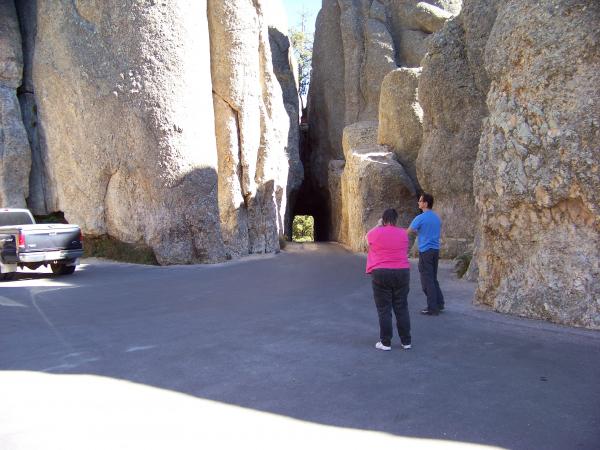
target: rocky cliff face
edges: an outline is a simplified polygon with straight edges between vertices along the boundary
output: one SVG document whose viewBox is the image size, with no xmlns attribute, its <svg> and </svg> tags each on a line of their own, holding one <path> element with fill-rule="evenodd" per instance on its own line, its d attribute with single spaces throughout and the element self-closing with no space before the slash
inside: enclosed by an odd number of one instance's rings
<svg viewBox="0 0 600 450">
<path fill-rule="evenodd" d="M 377 122 L 358 122 L 344 128 L 343 143 L 345 158 L 344 170 L 340 175 L 340 200 L 333 203 L 343 205 L 342 218 L 339 232 L 340 240 L 356 251 L 366 251 L 365 232 L 374 226 L 384 210 L 391 207 L 399 212 L 398 223 L 406 227 L 414 216 L 414 204 L 401 200 L 415 197 L 414 184 L 403 166 L 388 148 L 377 144 Z M 331 174 L 330 180 L 334 185 L 338 184 L 336 178 Z M 330 187 L 332 194 L 334 189 Z"/>
<path fill-rule="evenodd" d="M 600 124 L 600 27 L 600 3 L 591 1 L 525 1 L 502 2 L 484 51 L 485 68 L 491 83 L 487 97 L 488 117 L 484 122 L 474 175 L 475 198 L 481 219 L 482 232 L 478 255 L 480 276 L 477 300 L 501 311 L 581 326 L 600 328 Z"/>
<path fill-rule="evenodd" d="M 465 2 L 461 14 L 447 23 L 445 27 L 431 38 L 428 53 L 423 60 L 423 71 L 419 84 L 419 102 L 423 110 L 423 140 L 416 163 L 417 175 L 423 189 L 435 197 L 435 209 L 440 215 L 444 224 L 441 257 L 454 257 L 472 249 L 477 223 L 477 215 L 473 193 L 473 169 L 477 155 L 482 128 L 482 122 L 488 113 L 485 101 L 490 83 L 483 67 L 483 52 L 495 18 L 495 0 L 482 0 L 474 2 Z"/>
<path fill-rule="evenodd" d="M 448 258 L 475 246 L 475 255 L 469 273 L 476 278 L 479 265 L 477 301 L 505 312 L 591 328 L 600 328 L 599 278 L 600 272 L 600 210 L 598 177 L 600 154 L 599 100 L 600 48 L 600 3 L 589 0 L 527 1 L 465 0 L 464 4 L 402 1 L 337 2 L 325 1 L 317 24 L 310 124 L 317 184 L 325 186 L 331 198 L 331 236 L 358 250 L 358 236 L 376 219 L 368 205 L 394 205 L 392 197 L 404 206 L 413 191 L 422 188 L 433 193 L 444 224 L 442 254 Z M 389 196 L 373 187 L 378 181 L 394 189 L 392 179 L 409 188 Z M 391 160 L 403 168 L 403 173 L 387 177 Z M 373 97 L 380 96 L 375 123 Z M 387 164 L 388 172 L 378 170 Z"/>
<path fill-rule="evenodd" d="M 309 129 L 312 152 L 311 163 L 313 182 L 317 189 L 328 193 L 329 222 L 324 226 L 330 239 L 338 240 L 356 248 L 354 239 L 344 232 L 344 224 L 355 220 L 350 216 L 358 210 L 344 201 L 339 180 L 346 179 L 346 185 L 352 185 L 360 197 L 368 198 L 369 182 L 377 177 L 377 171 L 369 173 L 377 165 L 372 165 L 359 172 L 352 170 L 348 158 L 348 151 L 342 145 L 345 128 L 355 123 L 374 122 L 376 142 L 371 144 L 383 146 L 408 177 L 401 196 L 385 207 L 396 205 L 404 211 L 413 211 L 409 216 L 416 214 L 416 196 L 420 181 L 417 176 L 416 161 L 422 138 L 422 111 L 417 99 L 417 90 L 421 61 L 425 54 L 426 45 L 434 32 L 441 28 L 447 20 L 460 11 L 461 1 L 366 0 L 352 1 L 325 0 L 317 19 L 313 60 L 313 71 L 309 96 Z M 366 232 L 377 220 L 377 212 L 363 212 L 372 219 L 362 222 L 362 229 L 356 231 L 357 235 Z M 350 182 L 351 174 L 359 178 Z"/>
<path fill-rule="evenodd" d="M 598 178 L 600 151 L 598 76 L 600 72 L 600 50 L 598 29 L 600 6 L 595 2 L 567 1 L 524 1 L 466 0 L 460 14 L 432 38 L 419 83 L 419 100 L 424 111 L 423 142 L 417 162 L 418 180 L 437 197 L 436 205 L 445 219 L 447 237 L 453 238 L 457 251 L 464 250 L 466 242 L 453 235 L 454 230 L 470 230 L 475 239 L 475 255 L 472 265 L 479 269 L 477 300 L 500 311 L 574 325 L 600 329 L 600 311 L 598 282 L 600 260 Z M 477 275 L 472 266 L 469 273 Z"/>
<path fill-rule="evenodd" d="M 123 9 L 118 2 L 76 2 L 39 2 L 37 6 L 37 31 L 33 64 L 33 78 L 40 122 L 46 140 L 46 206 L 49 211 L 63 210 L 68 220 L 81 225 L 85 233 L 96 235 L 107 234 L 121 241 L 143 243 L 152 248 L 160 263 L 182 263 L 224 260 L 217 204 L 217 155 L 214 136 L 207 20 L 203 2 L 181 2 L 174 6 L 159 4 L 149 8 L 142 4 L 133 3 L 130 8 Z"/>
<path fill-rule="evenodd" d="M 0 0 L 0 188 L 0 205 L 11 205 L 15 207 L 25 207 L 25 201 L 28 195 L 29 175 L 31 164 L 31 155 L 26 132 L 21 117 L 20 105 L 17 99 L 17 88 L 21 85 L 23 73 L 23 60 L 21 40 L 16 10 L 12 0 Z"/>
<path fill-rule="evenodd" d="M 282 52 L 287 56 L 289 44 L 282 32 L 273 25 L 269 33 L 269 24 L 265 19 L 260 2 L 216 0 L 210 2 L 208 11 L 211 41 L 213 97 L 216 121 L 216 131 L 219 156 L 219 205 L 224 241 L 230 254 L 271 252 L 279 249 L 278 235 L 283 234 L 286 212 L 288 179 L 292 188 L 296 188 L 300 170 L 298 152 L 298 103 L 284 105 L 280 83 L 273 69 L 271 43 L 275 44 L 276 57 Z M 294 86 L 293 75 L 278 73 L 289 91 L 290 83 Z M 296 89 L 288 93 L 297 99 Z"/>
<path fill-rule="evenodd" d="M 378 143 L 385 146 L 394 153 L 396 158 L 402 165 L 408 173 L 414 186 L 419 186 L 416 170 L 416 164 L 423 137 L 423 110 L 417 98 L 418 84 L 421 73 L 421 68 L 399 68 L 388 73 L 382 82 L 379 109 L 379 122 L 377 139 Z"/>
<path fill-rule="evenodd" d="M 21 69 L 12 70 L 9 87 L 21 86 L 21 102 L 34 153 L 30 201 L 32 209 L 39 214 L 62 210 L 69 221 L 80 224 L 87 235 L 107 235 L 125 242 L 147 245 L 161 263 L 213 262 L 254 252 L 278 251 L 278 236 L 284 232 L 289 192 L 297 186 L 302 174 L 298 162 L 296 93 L 292 76 L 283 89 L 285 74 L 291 72 L 289 58 L 278 58 L 281 66 L 274 68 L 269 27 L 260 1 L 243 0 L 152 3 L 134 2 L 124 9 L 119 1 L 100 2 L 79 0 L 52 2 L 19 1 L 19 16 L 26 52 L 25 80 L 21 82 Z M 4 206 L 22 206 L 27 195 L 28 176 L 13 169 L 1 177 L 4 184 L 17 177 L 24 185 L 13 189 L 22 200 L 1 198 Z M 11 22 L 2 13 L 1 25 L 17 31 L 10 41 L 15 49 L 22 50 L 15 13 Z M 285 51 L 285 26 L 279 26 L 278 54 Z M 29 148 L 19 163 L 29 171 Z M 21 64 L 20 52 L 4 53 L 17 63 Z M 13 1 L 3 1 L 0 5 L 9 5 L 14 10 Z M 3 157 L 2 163 L 6 168 L 11 159 Z M 14 144 L 9 149 L 25 153 Z"/>
</svg>

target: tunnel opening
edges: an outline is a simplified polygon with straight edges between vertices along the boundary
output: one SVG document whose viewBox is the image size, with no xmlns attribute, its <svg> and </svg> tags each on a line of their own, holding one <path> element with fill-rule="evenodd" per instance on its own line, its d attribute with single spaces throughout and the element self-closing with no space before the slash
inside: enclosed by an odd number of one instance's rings
<svg viewBox="0 0 600 450">
<path fill-rule="evenodd" d="M 292 241 L 301 243 L 308 242 L 314 242 L 314 217 L 310 215 L 298 215 L 294 217 L 292 225 Z"/>
<path fill-rule="evenodd" d="M 314 242 L 328 241 L 330 239 L 329 232 L 329 227 L 328 200 L 324 194 L 318 191 L 308 183 L 300 188 L 296 200 L 293 212 L 293 217 L 302 216 L 309 216 L 313 217 L 314 225 Z"/>
<path fill-rule="evenodd" d="M 308 136 L 308 127 L 303 113 L 303 118 L 300 128 L 300 157 L 304 170 L 304 179 L 300 187 L 295 196 L 292 212 L 292 217 L 301 216 L 312 216 L 314 223 L 314 242 L 330 241 L 330 214 L 329 195 L 326 189 L 319 187 L 314 178 L 311 166 L 312 158 L 312 148 Z"/>
</svg>

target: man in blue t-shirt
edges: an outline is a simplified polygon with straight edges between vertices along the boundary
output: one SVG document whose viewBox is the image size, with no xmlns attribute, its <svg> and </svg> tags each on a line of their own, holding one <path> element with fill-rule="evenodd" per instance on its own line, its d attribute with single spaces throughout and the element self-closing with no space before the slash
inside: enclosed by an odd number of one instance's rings
<svg viewBox="0 0 600 450">
<path fill-rule="evenodd" d="M 411 223 L 408 229 L 409 234 L 418 234 L 419 266 L 420 277 L 422 288 L 427 298 L 427 307 L 421 311 L 422 314 L 434 316 L 444 309 L 444 298 L 437 279 L 439 252 L 440 247 L 439 242 L 442 222 L 438 215 L 430 209 L 433 207 L 433 196 L 423 192 L 418 201 L 419 208 L 423 211 Z"/>
</svg>

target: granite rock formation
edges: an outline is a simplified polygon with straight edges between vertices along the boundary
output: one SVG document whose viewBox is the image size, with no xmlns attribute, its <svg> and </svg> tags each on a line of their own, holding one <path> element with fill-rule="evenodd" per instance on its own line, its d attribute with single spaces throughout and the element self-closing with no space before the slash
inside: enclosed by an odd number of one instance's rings
<svg viewBox="0 0 600 450">
<path fill-rule="evenodd" d="M 396 47 L 396 56 L 400 66 L 407 67 L 421 67 L 421 62 L 427 51 L 428 41 L 432 34 L 440 30 L 446 21 L 460 12 L 462 0 L 430 0 L 425 2 L 416 0 L 388 0 L 386 3 L 391 31 Z"/>
<path fill-rule="evenodd" d="M 270 48 L 271 52 L 273 71 L 279 83 L 282 93 L 283 104 L 287 113 L 289 125 L 282 125 L 283 130 L 287 130 L 287 143 L 285 147 L 285 159 L 281 163 L 287 174 L 287 206 L 281 209 L 286 211 L 285 216 L 284 234 L 288 237 L 292 235 L 291 229 L 293 220 L 291 204 L 295 202 L 304 177 L 303 165 L 300 159 L 300 128 L 299 124 L 300 110 L 300 103 L 298 93 L 298 79 L 297 66 L 290 40 L 287 35 L 288 27 L 286 16 L 282 3 L 270 2 L 268 8 L 263 9 L 268 26 Z M 290 169 L 286 169 L 286 159 Z M 273 97 L 277 98 L 273 92 Z M 285 195 L 282 200 L 285 201 Z"/>
<path fill-rule="evenodd" d="M 453 258 L 472 249 L 476 228 L 477 216 L 473 194 L 473 168 L 477 155 L 483 120 L 487 114 L 485 100 L 489 85 L 483 66 L 483 50 L 492 26 L 495 15 L 494 1 L 487 0 L 475 2 L 466 2 L 460 15 L 448 22 L 446 26 L 431 39 L 429 52 L 423 61 L 423 71 L 419 84 L 419 102 L 423 109 L 423 143 L 417 158 L 417 175 L 422 188 L 435 197 L 435 209 L 441 217 L 444 223 L 441 246 L 441 257 Z"/>
<path fill-rule="evenodd" d="M 491 85 L 486 99 L 490 115 L 484 122 L 474 176 L 475 197 L 481 221 L 481 241 L 477 251 L 480 275 L 477 300 L 502 312 L 550 320 L 555 322 L 600 329 L 600 108 L 600 3 L 591 1 L 512 0 L 501 4 L 484 51 L 485 67 Z"/>
<path fill-rule="evenodd" d="M 33 64 L 33 78 L 40 122 L 44 135 L 48 177 L 45 202 L 49 211 L 63 211 L 68 220 L 81 225 L 85 233 L 92 235 L 107 235 L 125 242 L 145 244 L 153 250 L 160 263 L 184 263 L 224 260 L 217 203 L 217 156 L 214 139 L 207 19 L 205 2 L 180 2 L 176 5 L 156 4 L 151 7 L 135 3 L 125 10 L 114 2 L 63 1 L 59 2 L 37 2 L 37 32 Z"/>
<path fill-rule="evenodd" d="M 248 253 L 272 252 L 279 249 L 278 236 L 284 233 L 288 183 L 295 189 L 299 180 L 297 91 L 288 85 L 295 79 L 292 75 L 279 72 L 279 80 L 274 72 L 271 53 L 271 42 L 278 44 L 277 51 L 285 53 L 284 62 L 289 63 L 289 46 L 282 48 L 287 38 L 274 26 L 270 29 L 262 11 L 262 2 L 231 0 L 210 0 L 208 10 L 211 44 L 213 96 L 216 122 L 215 127 L 219 157 L 219 208 L 224 242 L 228 253 L 235 256 Z M 284 104 L 280 80 L 284 81 L 288 93 L 295 98 L 296 104 Z"/>
<path fill-rule="evenodd" d="M 386 201 L 386 193 L 373 190 L 374 179 L 390 181 L 374 169 L 376 162 L 396 160 L 403 173 L 399 179 L 412 178 L 415 188 L 431 191 L 436 198 L 435 208 L 444 220 L 442 256 L 450 257 L 475 252 L 467 276 L 478 281 L 477 301 L 504 312 L 590 328 L 600 328 L 600 221 L 599 174 L 600 146 L 599 107 L 600 41 L 600 3 L 589 0 L 526 1 L 468 0 L 463 2 L 339 2 L 325 1 L 318 20 L 310 120 L 315 180 L 330 193 L 331 235 L 359 250 L 361 234 L 374 222 L 367 205 Z M 380 92 L 377 125 L 371 101 L 377 88 Z M 374 20 L 381 24 L 376 40 L 368 37 Z M 362 76 L 368 70 L 372 85 L 366 91 Z M 416 105 L 422 108 L 422 143 L 419 147 L 421 115 Z M 380 43 L 379 51 L 367 50 L 374 41 Z M 389 70 L 392 53 L 394 65 L 402 69 Z M 378 133 L 378 147 L 369 137 Z"/>
<path fill-rule="evenodd" d="M 140 244 L 152 250 L 160 264 L 214 262 L 251 253 L 279 251 L 278 239 L 290 218 L 287 199 L 303 177 L 298 155 L 298 101 L 284 18 L 269 4 L 268 12 L 258 0 L 192 1 L 153 3 L 134 2 L 125 10 L 118 2 L 72 1 L 42 2 L 26 0 L 18 3 L 18 22 L 13 0 L 0 2 L 1 54 L 0 58 L 1 122 L 3 139 L 11 138 L 1 158 L 3 195 L 13 195 L 12 200 L 2 197 L 3 205 L 24 206 L 29 191 L 28 206 L 38 215 L 62 210 L 68 221 L 79 224 L 88 236 L 106 235 L 123 242 Z M 17 86 L 23 111 L 22 119 L 15 93 Z M 23 121 L 27 128 L 32 150 L 28 146 Z M 19 137 L 12 123 L 20 125 Z M 26 54 L 21 57 L 21 40 Z"/>
<path fill-rule="evenodd" d="M 366 251 L 365 233 L 375 226 L 383 211 L 388 208 L 396 208 L 399 214 L 398 225 L 406 228 L 414 216 L 416 205 L 406 199 L 414 199 L 416 193 L 413 182 L 402 165 L 397 160 L 394 154 L 385 147 L 377 144 L 377 122 L 358 122 L 345 128 L 343 135 L 343 144 L 345 159 L 344 169 L 339 182 L 333 176 L 329 181 L 334 185 L 339 185 L 340 199 L 332 203 L 340 204 L 343 212 L 341 221 L 339 239 L 355 251 Z M 337 162 L 331 161 L 330 166 L 335 167 Z M 331 192 L 337 191 L 332 187 Z"/>
<path fill-rule="evenodd" d="M 16 10 L 12 0 L 0 0 L 0 207 L 25 207 L 29 191 L 29 174 L 31 166 L 31 152 L 27 138 L 27 134 L 21 119 L 21 111 L 17 96 L 17 88 L 21 85 L 23 73 L 23 60 L 21 40 Z"/>
<path fill-rule="evenodd" d="M 400 68 L 388 73 L 382 82 L 379 112 L 378 143 L 386 146 L 393 151 L 399 161 L 408 173 L 415 187 L 419 187 L 416 171 L 416 162 L 422 142 L 423 134 L 422 122 L 423 118 L 423 111 L 417 98 L 418 82 L 421 72 L 421 68 Z"/>
<path fill-rule="evenodd" d="M 27 199 L 27 206 L 35 215 L 44 215 L 50 212 L 46 204 L 47 175 L 47 166 L 44 137 L 44 133 L 40 126 L 33 76 L 33 60 L 37 27 L 37 20 L 36 15 L 37 1 L 32 0 L 15 1 L 19 22 L 23 47 L 23 78 L 17 92 L 20 105 L 23 123 L 27 132 L 31 153 L 31 169 L 29 177 L 29 195 Z"/>
<path fill-rule="evenodd" d="M 403 116 L 410 127 L 405 134 L 398 129 L 393 130 L 392 121 L 384 118 L 380 132 L 380 143 L 385 144 L 408 173 L 414 187 L 418 186 L 414 164 L 419 143 L 420 113 L 415 106 L 416 87 L 415 78 L 418 72 L 400 72 L 406 75 L 406 86 L 394 85 L 403 91 L 397 98 L 404 104 L 393 106 L 393 100 L 383 99 L 381 93 L 383 83 L 388 96 L 394 89 L 393 85 L 387 87 L 384 80 L 387 75 L 401 67 L 418 67 L 425 52 L 425 46 L 432 33 L 441 27 L 445 21 L 460 10 L 461 1 L 444 0 L 424 2 L 409 0 L 363 0 L 350 2 L 325 0 L 317 18 L 313 59 L 313 71 L 309 96 L 309 129 L 312 152 L 311 163 L 311 182 L 317 191 L 328 192 L 329 223 L 325 224 L 329 238 L 337 239 L 348 212 L 337 203 L 341 197 L 330 189 L 338 187 L 338 179 L 330 180 L 329 176 L 340 170 L 340 163 L 330 165 L 330 161 L 341 161 L 345 158 L 342 143 L 343 129 L 355 123 L 381 120 L 380 105 Z M 414 198 L 404 199 L 414 206 Z"/>
</svg>

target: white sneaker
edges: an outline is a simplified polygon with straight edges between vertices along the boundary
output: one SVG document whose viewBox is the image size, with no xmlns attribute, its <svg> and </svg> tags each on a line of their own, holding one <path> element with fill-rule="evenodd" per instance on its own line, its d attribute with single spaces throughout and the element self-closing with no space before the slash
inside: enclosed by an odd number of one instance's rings
<svg viewBox="0 0 600 450">
<path fill-rule="evenodd" d="M 381 350 L 385 351 L 389 351 L 391 350 L 391 346 L 386 346 L 379 341 L 375 344 L 375 348 Z"/>
<path fill-rule="evenodd" d="M 407 344 L 407 345 L 402 344 L 402 348 L 406 350 L 408 350 L 412 348 L 411 344 Z"/>
</svg>

